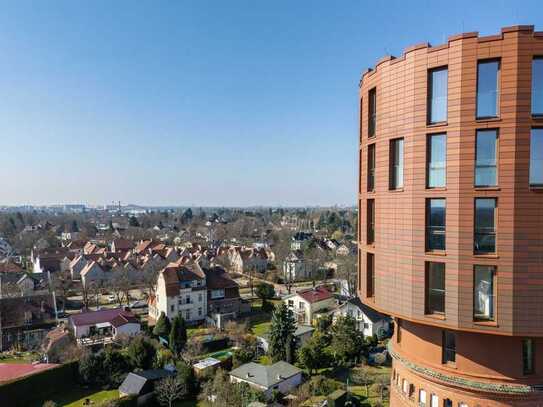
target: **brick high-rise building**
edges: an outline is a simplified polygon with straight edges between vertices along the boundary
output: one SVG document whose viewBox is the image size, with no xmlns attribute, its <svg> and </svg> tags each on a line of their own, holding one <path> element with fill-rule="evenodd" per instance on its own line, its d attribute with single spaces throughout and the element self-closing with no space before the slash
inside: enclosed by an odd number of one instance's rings
<svg viewBox="0 0 543 407">
<path fill-rule="evenodd" d="M 363 75 L 360 85 L 359 276 L 359 296 L 364 303 L 395 318 L 395 333 L 389 345 L 393 362 L 391 406 L 465 407 L 508 406 L 543 406 L 543 32 L 535 32 L 533 26 L 504 27 L 499 35 L 481 37 L 475 32 L 450 37 L 447 43 L 436 47 L 421 44 L 409 47 L 400 58 L 385 57 Z"/>
</svg>

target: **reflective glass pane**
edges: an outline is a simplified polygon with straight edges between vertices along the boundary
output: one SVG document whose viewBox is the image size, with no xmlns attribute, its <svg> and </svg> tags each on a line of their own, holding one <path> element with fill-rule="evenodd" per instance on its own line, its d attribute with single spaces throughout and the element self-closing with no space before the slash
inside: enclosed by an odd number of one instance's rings
<svg viewBox="0 0 543 407">
<path fill-rule="evenodd" d="M 430 123 L 442 122 L 447 120 L 447 103 L 448 81 L 448 72 L 447 68 L 440 68 L 429 72 L 429 119 Z"/>
<path fill-rule="evenodd" d="M 478 319 L 490 320 L 494 320 L 494 282 L 495 266 L 475 266 L 474 273 L 474 317 Z"/>
<path fill-rule="evenodd" d="M 477 117 L 497 117 L 498 89 L 498 85 L 499 61 L 488 61 L 486 62 L 480 62 L 478 65 L 477 92 Z"/>
<path fill-rule="evenodd" d="M 530 156 L 530 185 L 543 185 L 543 129 L 532 129 L 531 133 Z"/>
<path fill-rule="evenodd" d="M 537 58 L 533 60 L 532 67 L 532 114 L 543 114 L 543 58 Z"/>
<path fill-rule="evenodd" d="M 428 141 L 429 145 L 428 150 L 428 188 L 443 187 L 446 185 L 446 134 L 439 134 L 437 135 L 432 135 L 428 137 Z"/>
<path fill-rule="evenodd" d="M 497 185 L 496 156 L 497 134 L 497 130 L 487 130 L 483 131 L 477 131 L 475 175 L 475 186 L 493 186 Z"/>
</svg>

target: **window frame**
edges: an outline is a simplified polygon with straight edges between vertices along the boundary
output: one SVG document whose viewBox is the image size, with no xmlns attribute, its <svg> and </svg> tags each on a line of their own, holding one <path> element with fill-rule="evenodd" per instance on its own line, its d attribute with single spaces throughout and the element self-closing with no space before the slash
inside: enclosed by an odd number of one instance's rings
<svg viewBox="0 0 543 407">
<path fill-rule="evenodd" d="M 366 245 L 375 245 L 375 225 L 376 221 L 375 216 L 375 199 L 371 198 L 366 200 Z"/>
<path fill-rule="evenodd" d="M 436 196 L 432 198 L 426 198 L 425 207 L 425 251 L 428 253 L 445 253 L 447 247 L 446 242 L 446 238 L 447 234 L 446 231 L 447 205 L 446 198 Z M 430 223 L 431 219 L 431 201 L 441 200 L 445 202 L 444 209 L 444 225 L 442 226 L 443 230 L 444 240 L 443 248 L 437 249 L 430 247 L 430 238 L 431 234 L 429 232 L 432 228 Z M 438 228 L 435 225 L 433 228 Z"/>
<path fill-rule="evenodd" d="M 400 137 L 389 140 L 389 190 L 402 190 L 404 187 L 404 166 L 405 158 L 404 160 L 405 140 L 403 137 Z M 395 169 L 397 166 L 400 170 L 401 176 L 401 185 L 399 182 L 399 177 L 397 177 Z M 398 149 L 398 163 L 396 163 L 396 153 Z M 401 149 L 398 147 L 401 142 Z"/>
<path fill-rule="evenodd" d="M 428 69 L 427 74 L 427 125 L 431 126 L 434 125 L 438 125 L 447 123 L 448 117 L 448 86 L 449 82 L 448 69 L 448 65 L 444 65 L 437 67 Z M 445 120 L 432 121 L 432 112 L 433 114 L 432 106 L 434 82 L 432 76 L 433 72 L 439 72 L 441 71 L 447 71 L 447 87 L 446 85 L 447 93 L 445 99 L 446 100 L 445 113 Z"/>
<path fill-rule="evenodd" d="M 496 119 L 500 117 L 500 105 L 501 100 L 500 96 L 501 92 L 501 58 L 490 58 L 488 59 L 482 59 L 477 61 L 476 91 L 476 106 L 475 110 L 476 120 L 481 120 Z M 479 81 L 480 83 L 479 72 L 480 72 L 479 68 L 481 64 L 496 63 L 497 61 L 498 67 L 496 77 L 496 107 L 495 105 L 496 113 L 494 116 L 479 116 Z"/>
<path fill-rule="evenodd" d="M 536 60 L 540 60 L 543 65 L 543 55 L 535 55 L 532 57 L 531 72 L 531 85 L 530 90 L 531 94 L 530 101 L 530 113 L 533 118 L 539 118 L 537 119 L 543 118 L 543 111 L 541 112 L 535 112 L 534 114 L 534 93 L 535 95 L 534 88 L 534 63 Z M 543 87 L 543 79 L 542 77 L 541 84 Z M 540 93 L 543 94 L 543 89 L 541 89 Z"/>
<path fill-rule="evenodd" d="M 480 129 L 476 129 L 475 140 L 475 148 L 474 171 L 474 180 L 473 184 L 475 188 L 497 188 L 499 184 L 499 140 L 500 142 L 499 128 L 482 128 Z M 482 166 L 477 164 L 479 148 L 478 148 L 479 132 L 483 133 L 487 133 L 494 132 L 495 136 L 495 166 L 494 164 L 495 172 L 495 185 L 477 184 L 477 168 L 491 168 L 491 166 Z"/>
<path fill-rule="evenodd" d="M 446 262 L 425 261 L 425 315 L 432 315 L 445 316 L 446 312 Z M 430 278 L 431 266 L 432 264 L 439 265 L 444 269 L 442 269 L 443 275 L 443 288 L 430 288 Z M 442 310 L 435 309 L 431 307 L 431 303 L 430 298 L 431 290 L 436 291 L 442 291 L 442 298 L 439 302 L 442 303 Z"/>
<path fill-rule="evenodd" d="M 498 242 L 498 197 L 474 197 L 474 210 L 473 225 L 474 229 L 473 240 L 473 251 L 474 255 L 485 256 L 496 256 L 498 251 L 497 252 Z M 490 232 L 482 232 L 480 226 L 478 229 L 477 214 L 477 201 L 492 200 L 494 201 L 493 221 L 494 225 L 494 231 L 489 233 Z M 477 249 L 478 236 L 494 236 L 494 251 L 484 251 L 480 249 Z"/>
<path fill-rule="evenodd" d="M 457 336 L 455 332 L 448 330 L 442 330 L 442 364 L 449 364 L 456 365 L 456 357 L 457 349 L 456 344 L 457 340 Z M 451 337 L 453 346 L 451 348 Z"/>
<path fill-rule="evenodd" d="M 536 360 L 535 353 L 536 353 L 535 340 L 532 338 L 522 338 L 522 367 L 523 375 L 528 376 L 526 375 L 531 375 L 535 374 L 536 370 L 535 365 Z M 531 351 L 530 366 L 527 366 L 526 363 L 525 344 L 530 342 L 531 346 Z"/>
<path fill-rule="evenodd" d="M 368 125 L 367 129 L 368 133 L 368 138 L 376 138 L 377 112 L 377 95 L 376 86 L 368 90 Z"/>
<path fill-rule="evenodd" d="M 497 312 L 497 266 L 491 265 L 475 264 L 473 267 L 473 320 L 476 322 L 497 322 L 496 310 Z M 477 268 L 479 267 L 487 267 L 492 268 L 492 298 L 491 302 L 492 310 L 492 315 L 487 318 L 481 314 L 477 314 L 475 305 L 476 301 L 476 294 Z"/>
<path fill-rule="evenodd" d="M 431 190 L 440 189 L 445 189 L 447 185 L 447 163 L 448 137 L 446 132 L 440 132 L 436 133 L 431 133 L 426 135 L 426 189 L 433 189 Z M 432 157 L 431 150 L 432 145 L 431 141 L 433 137 L 437 137 L 438 136 L 444 136 L 445 140 L 444 147 L 445 148 L 444 155 L 445 159 L 443 168 L 444 172 L 444 181 L 443 185 L 433 186 L 430 185 L 430 178 Z"/>
<path fill-rule="evenodd" d="M 534 130 L 538 130 L 542 133 L 538 136 L 542 138 L 543 138 L 543 127 L 539 127 L 535 126 L 530 129 L 529 155 L 529 184 L 530 188 L 536 188 L 538 189 L 543 188 L 543 174 L 541 174 L 542 183 L 532 183 L 532 152 L 533 150 L 532 145 L 533 147 Z M 541 114 L 542 119 L 543 118 L 543 114 Z M 541 143 L 543 144 L 543 139 Z M 542 155 L 543 157 L 543 153 L 542 151 Z"/>
<path fill-rule="evenodd" d="M 375 183 L 376 161 L 376 143 L 368 144 L 367 155 L 367 192 L 375 192 Z"/>
<path fill-rule="evenodd" d="M 366 298 L 374 298 L 375 294 L 375 257 L 374 253 L 367 252 L 366 255 Z"/>
</svg>

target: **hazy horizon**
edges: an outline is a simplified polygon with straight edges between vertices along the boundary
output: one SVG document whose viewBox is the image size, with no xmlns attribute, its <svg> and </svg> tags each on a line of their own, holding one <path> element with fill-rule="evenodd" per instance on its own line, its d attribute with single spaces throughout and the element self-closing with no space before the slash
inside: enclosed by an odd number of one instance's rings
<svg viewBox="0 0 543 407">
<path fill-rule="evenodd" d="M 399 56 L 405 47 L 423 42 L 442 44 L 449 35 L 477 30 L 482 35 L 497 34 L 504 25 L 539 24 L 540 2 L 491 1 L 446 3 L 430 2 L 415 5 L 405 2 L 368 3 L 351 0 L 333 3 L 323 1 L 297 2 L 210 1 L 137 3 L 125 1 L 64 2 L 24 2 L 4 4 L 0 16 L 0 46 L 3 62 L 0 66 L 0 87 L 4 99 L 0 107 L 0 168 L 3 173 L 0 205 L 42 205 L 64 203 L 106 204 L 119 201 L 147 206 L 237 207 L 272 206 L 290 207 L 352 205 L 356 202 L 358 163 L 358 84 L 361 72 L 387 54 Z"/>
</svg>

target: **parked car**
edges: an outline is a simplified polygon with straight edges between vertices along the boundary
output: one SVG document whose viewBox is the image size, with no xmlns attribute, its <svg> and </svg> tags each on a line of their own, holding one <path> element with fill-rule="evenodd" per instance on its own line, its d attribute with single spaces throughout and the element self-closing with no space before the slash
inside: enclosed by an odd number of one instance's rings
<svg viewBox="0 0 543 407">
<path fill-rule="evenodd" d="M 148 305 L 146 301 L 140 300 L 136 301 L 135 301 L 129 304 L 129 307 L 135 309 L 147 308 Z"/>
</svg>

